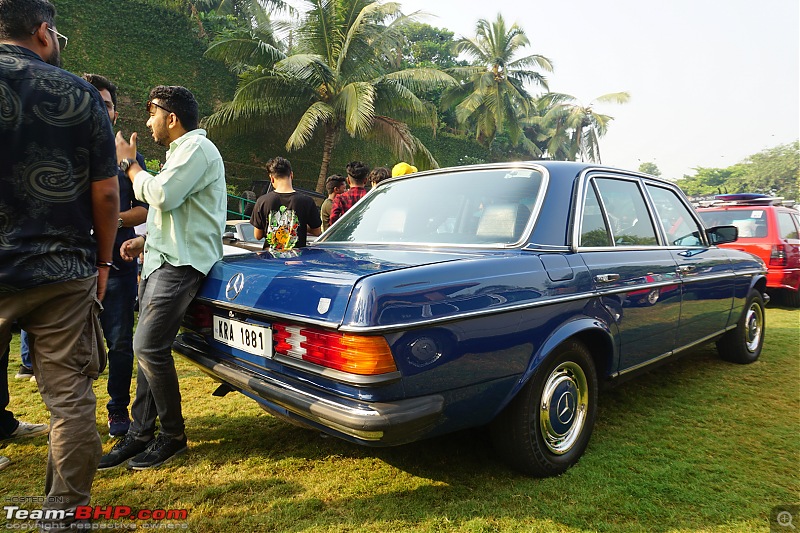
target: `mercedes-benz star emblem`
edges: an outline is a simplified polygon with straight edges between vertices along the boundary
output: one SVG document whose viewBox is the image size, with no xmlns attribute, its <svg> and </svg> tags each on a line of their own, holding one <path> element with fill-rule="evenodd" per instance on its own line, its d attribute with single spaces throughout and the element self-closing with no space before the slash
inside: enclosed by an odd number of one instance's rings
<svg viewBox="0 0 800 533">
<path fill-rule="evenodd" d="M 238 297 L 244 286 L 244 276 L 242 273 L 238 273 L 231 277 L 227 284 L 225 293 L 227 300 L 231 301 Z"/>
<path fill-rule="evenodd" d="M 566 391 L 559 399 L 557 405 L 557 416 L 559 421 L 564 424 L 568 424 L 572 419 L 574 415 L 575 400 L 570 391 Z"/>
</svg>

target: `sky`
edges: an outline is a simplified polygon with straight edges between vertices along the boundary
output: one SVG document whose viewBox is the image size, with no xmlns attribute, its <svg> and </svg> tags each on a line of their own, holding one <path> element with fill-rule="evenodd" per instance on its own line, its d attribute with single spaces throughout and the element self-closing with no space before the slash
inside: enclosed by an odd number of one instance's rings
<svg viewBox="0 0 800 533">
<path fill-rule="evenodd" d="M 425 12 L 417 20 L 455 33 L 455 37 L 474 37 L 478 19 L 495 20 L 499 12 L 509 25 L 515 22 L 524 30 L 531 44 L 522 53 L 544 55 L 554 63 L 554 72 L 546 74 L 550 91 L 570 94 L 585 106 L 603 94 L 626 91 L 632 96 L 627 104 L 594 104 L 595 111 L 615 117 L 600 144 L 601 163 L 635 171 L 642 162 L 654 162 L 665 178 L 675 179 L 696 173 L 696 167 L 725 168 L 763 150 L 800 139 L 800 2 L 796 0 L 561 0 L 545 2 L 517 0 L 472 1 L 468 0 L 398 0 L 404 13 Z M 533 95 L 542 90 L 531 88 Z"/>
</svg>

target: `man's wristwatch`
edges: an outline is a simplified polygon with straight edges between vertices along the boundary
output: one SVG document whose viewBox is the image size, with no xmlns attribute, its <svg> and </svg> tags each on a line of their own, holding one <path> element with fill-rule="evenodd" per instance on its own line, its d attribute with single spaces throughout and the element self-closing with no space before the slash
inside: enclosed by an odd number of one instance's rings
<svg viewBox="0 0 800 533">
<path fill-rule="evenodd" d="M 132 164 L 136 163 L 136 159 L 126 158 L 119 162 L 119 167 L 122 171 L 127 173 L 128 170 Z"/>
<path fill-rule="evenodd" d="M 123 219 L 120 217 L 118 220 L 118 229 L 121 229 L 123 226 Z"/>
</svg>

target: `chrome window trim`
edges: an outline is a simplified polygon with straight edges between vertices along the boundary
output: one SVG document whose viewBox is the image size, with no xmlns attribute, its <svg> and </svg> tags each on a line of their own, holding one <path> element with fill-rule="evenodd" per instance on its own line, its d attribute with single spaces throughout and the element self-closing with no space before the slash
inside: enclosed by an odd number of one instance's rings
<svg viewBox="0 0 800 533">
<path fill-rule="evenodd" d="M 583 170 L 578 178 L 577 197 L 576 207 L 573 213 L 571 242 L 569 246 L 573 252 L 594 251 L 604 251 L 621 249 L 628 250 L 655 249 L 672 249 L 672 245 L 667 242 L 660 223 L 657 219 L 650 195 L 647 189 L 647 185 L 655 186 L 675 192 L 678 198 L 689 211 L 695 222 L 701 230 L 704 246 L 697 246 L 677 247 L 681 249 L 703 249 L 711 246 L 705 233 L 705 226 L 696 211 L 687 200 L 682 191 L 672 182 L 650 176 L 622 170 L 611 172 L 608 168 L 590 167 Z M 651 246 L 638 246 L 634 247 L 624 246 L 586 247 L 580 246 L 581 228 L 586 197 L 591 181 L 599 177 L 635 181 L 644 199 L 652 225 L 656 231 L 656 236 L 660 244 Z M 613 232 L 610 227 L 605 206 L 602 197 L 598 193 L 598 199 L 604 220 L 609 230 Z"/>
</svg>

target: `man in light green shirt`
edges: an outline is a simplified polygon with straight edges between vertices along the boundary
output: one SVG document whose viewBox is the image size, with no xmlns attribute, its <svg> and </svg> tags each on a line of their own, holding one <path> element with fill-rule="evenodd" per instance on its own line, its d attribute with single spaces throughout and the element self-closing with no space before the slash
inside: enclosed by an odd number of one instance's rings
<svg viewBox="0 0 800 533">
<path fill-rule="evenodd" d="M 222 237 L 226 215 L 226 188 L 223 161 L 217 149 L 198 125 L 199 114 L 196 100 L 187 88 L 158 86 L 151 91 L 147 109 L 150 116 L 146 124 L 157 143 L 168 147 L 166 163 L 158 175 L 152 176 L 137 164 L 135 158 L 137 133 L 133 133 L 129 142 L 117 133 L 117 151 L 120 167 L 132 181 L 135 196 L 150 205 L 147 222 L 147 236 L 125 241 L 120 250 L 123 259 L 134 260 L 143 250 L 145 256 L 139 292 L 140 315 L 133 343 L 138 365 L 136 394 L 131 408 L 132 422 L 128 433 L 101 458 L 99 469 L 113 468 L 126 462 L 130 469 L 141 470 L 158 466 L 187 450 L 187 442 L 178 380 L 171 349 L 185 311 L 212 265 L 222 257 Z M 160 423 L 160 431 L 156 437 L 156 418 Z"/>
</svg>

